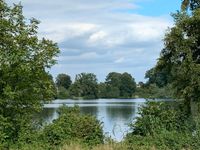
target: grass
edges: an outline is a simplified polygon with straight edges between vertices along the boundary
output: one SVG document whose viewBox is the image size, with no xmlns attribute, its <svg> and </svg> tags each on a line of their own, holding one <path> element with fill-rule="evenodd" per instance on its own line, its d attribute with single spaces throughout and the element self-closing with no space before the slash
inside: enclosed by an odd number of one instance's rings
<svg viewBox="0 0 200 150">
<path fill-rule="evenodd" d="M 80 145 L 76 143 L 70 143 L 72 144 L 62 146 L 59 150 L 158 150 L 154 147 L 140 146 L 135 145 L 134 147 L 129 147 L 126 143 L 122 142 L 118 143 L 111 143 L 98 145 L 94 147 L 90 148 L 82 145 Z"/>
</svg>

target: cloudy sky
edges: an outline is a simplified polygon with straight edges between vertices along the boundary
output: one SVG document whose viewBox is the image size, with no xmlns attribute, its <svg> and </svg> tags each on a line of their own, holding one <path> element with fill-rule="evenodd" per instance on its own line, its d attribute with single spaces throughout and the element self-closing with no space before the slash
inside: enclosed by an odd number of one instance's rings
<svg viewBox="0 0 200 150">
<path fill-rule="evenodd" d="M 95 73 L 100 81 L 104 81 L 106 75 L 110 72 L 127 72 L 132 74 L 136 81 L 144 81 L 144 75 L 147 70 L 154 66 L 161 50 L 163 45 L 162 41 L 166 29 L 173 25 L 173 21 L 169 14 L 179 9 L 181 0 L 44 0 L 21 0 L 21 2 L 24 7 L 24 13 L 27 18 L 35 17 L 41 21 L 39 28 L 39 36 L 48 38 L 58 43 L 61 52 L 58 58 L 58 64 L 53 67 L 50 71 L 55 78 L 60 73 L 65 73 L 71 75 L 73 79 L 75 75 L 82 72 L 88 72 Z M 10 4 L 19 2 L 19 0 L 7 0 Z"/>
</svg>

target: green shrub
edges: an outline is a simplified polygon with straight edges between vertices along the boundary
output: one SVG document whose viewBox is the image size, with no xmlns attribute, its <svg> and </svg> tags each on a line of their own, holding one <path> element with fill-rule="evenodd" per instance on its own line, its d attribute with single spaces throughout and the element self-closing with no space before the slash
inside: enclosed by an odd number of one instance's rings
<svg viewBox="0 0 200 150">
<path fill-rule="evenodd" d="M 133 134 L 142 135 L 152 135 L 156 133 L 158 133 L 163 130 L 171 131 L 172 130 L 181 130 L 184 128 L 183 124 L 186 124 L 185 121 L 187 117 L 185 114 L 180 112 L 179 109 L 175 109 L 171 102 L 169 105 L 168 103 L 160 102 L 147 102 L 147 104 L 140 109 L 139 114 L 140 116 L 138 117 L 136 122 L 130 125 L 131 128 L 133 132 Z M 175 106 L 178 107 L 180 106 Z"/>
<path fill-rule="evenodd" d="M 95 117 L 87 115 L 82 115 L 81 116 L 80 111 L 78 106 L 73 107 L 69 107 L 63 106 L 58 110 L 59 116 L 59 118 L 53 121 L 53 123 L 49 125 L 44 128 L 43 133 L 44 140 L 52 145 L 59 145 L 65 142 L 75 140 L 80 140 L 84 143 L 88 144 L 89 145 L 94 145 L 102 143 L 104 138 L 102 127 L 102 123 L 98 121 Z"/>
<path fill-rule="evenodd" d="M 199 149 L 200 143 L 200 125 L 192 120 L 188 115 L 184 113 L 183 108 L 181 103 L 174 103 L 168 104 L 170 103 L 156 102 L 148 102 L 147 105 L 143 106 L 140 111 L 140 115 L 135 123 L 131 124 L 131 128 L 132 132 L 128 134 L 125 140 L 126 144 L 128 145 L 129 149 L 134 149 L 134 147 L 143 147 L 148 149 L 153 147 L 156 149 L 177 150 L 182 149 Z"/>
</svg>

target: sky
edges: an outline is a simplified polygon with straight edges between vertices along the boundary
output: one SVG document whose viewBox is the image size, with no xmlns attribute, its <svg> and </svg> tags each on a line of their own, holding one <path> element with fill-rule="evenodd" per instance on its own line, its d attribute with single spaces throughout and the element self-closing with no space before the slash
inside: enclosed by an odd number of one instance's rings
<svg viewBox="0 0 200 150">
<path fill-rule="evenodd" d="M 54 41 L 58 44 L 61 52 L 57 58 L 58 61 L 56 65 L 51 68 L 50 73 L 55 77 L 60 73 L 65 73 L 69 75 L 74 79 L 75 75 L 84 72 L 96 74 L 99 81 L 100 82 L 104 81 L 109 72 L 128 72 L 134 77 L 137 82 L 144 81 L 145 72 L 154 66 L 159 55 L 163 47 L 163 40 L 166 30 L 173 25 L 173 20 L 170 14 L 175 12 L 180 9 L 181 0 L 55 0 L 6 0 L 10 5 L 21 2 L 24 12 L 25 17 L 28 19 L 33 17 L 40 20 L 41 22 L 39 26 L 39 38 L 44 37 Z"/>
</svg>

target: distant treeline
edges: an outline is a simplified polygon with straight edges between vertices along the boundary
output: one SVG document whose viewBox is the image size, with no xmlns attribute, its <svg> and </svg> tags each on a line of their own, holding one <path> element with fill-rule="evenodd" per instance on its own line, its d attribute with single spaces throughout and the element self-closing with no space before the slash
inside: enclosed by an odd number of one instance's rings
<svg viewBox="0 0 200 150">
<path fill-rule="evenodd" d="M 60 74 L 56 77 L 55 86 L 55 98 L 61 99 L 65 99 L 69 98 L 74 99 L 87 99 L 108 98 L 139 98 L 137 97 L 144 98 L 169 98 L 171 97 L 171 93 L 170 86 L 167 86 L 163 88 L 160 88 L 156 83 L 151 81 L 151 77 L 147 71 L 146 78 L 150 78 L 149 79 L 146 83 L 140 82 L 136 84 L 134 77 L 130 76 L 132 75 L 126 72 L 124 73 L 110 72 L 106 77 L 105 82 L 100 82 L 99 84 L 96 75 L 92 73 L 81 73 L 77 75 L 76 74 L 75 80 L 73 83 L 72 80 L 70 76 L 66 74 Z"/>
<path fill-rule="evenodd" d="M 83 99 L 87 99 L 108 98 L 131 98 L 134 93 L 135 93 L 136 89 L 136 83 L 134 78 L 128 73 L 122 73 L 112 72 L 107 75 L 105 82 L 98 83 L 98 81 L 96 75 L 92 73 L 81 73 L 77 75 L 76 74 L 75 80 L 73 84 L 70 76 L 66 74 L 59 74 L 56 78 L 55 84 L 57 93 L 57 98 L 63 99 L 64 98 Z"/>
</svg>

